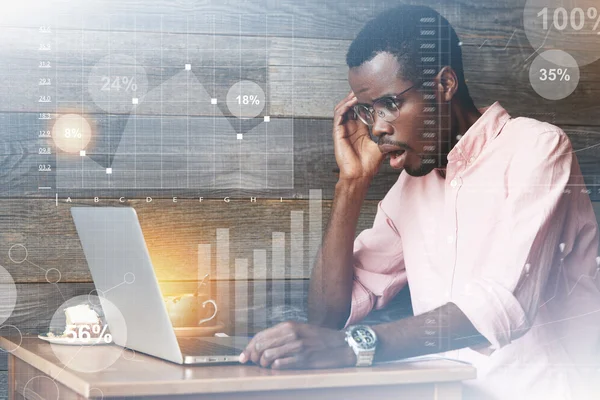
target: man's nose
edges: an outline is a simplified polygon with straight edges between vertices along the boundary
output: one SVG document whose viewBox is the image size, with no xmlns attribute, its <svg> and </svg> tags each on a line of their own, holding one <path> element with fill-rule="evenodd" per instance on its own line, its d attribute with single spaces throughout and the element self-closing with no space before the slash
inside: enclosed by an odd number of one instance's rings
<svg viewBox="0 0 600 400">
<path fill-rule="evenodd" d="M 378 138 L 378 139 L 384 135 L 393 135 L 393 127 L 391 123 L 385 121 L 381 118 L 375 114 L 374 118 L 374 122 L 372 128 L 372 135 Z"/>
</svg>

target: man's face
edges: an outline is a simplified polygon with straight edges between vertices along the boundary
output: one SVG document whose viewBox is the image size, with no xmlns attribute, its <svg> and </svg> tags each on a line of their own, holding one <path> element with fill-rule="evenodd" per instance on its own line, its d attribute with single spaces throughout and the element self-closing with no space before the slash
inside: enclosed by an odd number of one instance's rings
<svg viewBox="0 0 600 400">
<path fill-rule="evenodd" d="M 431 137 L 432 132 L 437 134 L 437 128 L 429 130 L 424 128 L 426 116 L 423 109 L 427 105 L 435 105 L 435 100 L 428 103 L 424 101 L 423 94 L 415 87 L 400 96 L 396 102 L 398 109 L 398 117 L 392 122 L 386 122 L 375 113 L 374 123 L 371 129 L 373 137 L 379 138 L 377 142 L 381 151 L 390 157 L 390 165 L 397 169 L 404 169 L 411 176 L 425 176 L 437 166 L 439 150 L 436 145 L 438 137 Z M 395 57 L 391 53 L 384 52 L 378 54 L 371 60 L 349 70 L 348 77 L 349 83 L 360 104 L 371 106 L 375 100 L 383 97 L 397 95 L 416 83 L 401 78 L 400 65 Z"/>
</svg>

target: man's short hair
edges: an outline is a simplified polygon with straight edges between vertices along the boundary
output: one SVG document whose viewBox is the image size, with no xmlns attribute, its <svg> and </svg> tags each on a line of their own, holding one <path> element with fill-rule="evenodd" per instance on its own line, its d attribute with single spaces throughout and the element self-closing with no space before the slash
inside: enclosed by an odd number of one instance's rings
<svg viewBox="0 0 600 400">
<path fill-rule="evenodd" d="M 459 81 L 458 95 L 463 96 L 468 94 L 463 72 L 462 53 L 457 34 L 448 21 L 436 11 L 426 6 L 400 5 L 400 6 L 384 11 L 366 24 L 351 44 L 346 56 L 347 65 L 351 68 L 359 66 L 375 57 L 378 53 L 388 52 L 394 55 L 401 66 L 399 73 L 402 77 L 415 83 L 427 80 L 427 78 L 435 76 L 441 67 L 448 65 L 453 68 Z M 431 62 L 431 57 L 437 58 Z M 435 72 L 431 73 L 434 68 Z"/>
</svg>

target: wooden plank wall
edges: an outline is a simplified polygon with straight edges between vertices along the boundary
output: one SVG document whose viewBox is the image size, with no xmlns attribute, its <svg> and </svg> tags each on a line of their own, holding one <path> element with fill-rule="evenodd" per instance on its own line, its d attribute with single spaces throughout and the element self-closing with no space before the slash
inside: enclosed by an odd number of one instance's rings
<svg viewBox="0 0 600 400">
<path fill-rule="evenodd" d="M 18 293 L 17 307 L 5 325 L 16 325 L 24 333 L 44 332 L 52 315 L 66 298 L 91 292 L 93 285 L 68 209 L 73 205 L 125 205 L 137 209 L 164 293 L 175 293 L 194 285 L 198 275 L 197 244 L 214 243 L 217 229 L 229 228 L 232 266 L 236 257 L 252 259 L 253 249 L 265 249 L 271 261 L 271 232 L 286 233 L 285 272 L 268 273 L 266 281 L 211 281 L 211 289 L 215 293 L 242 285 L 252 294 L 256 284 L 261 291 L 288 298 L 287 304 L 268 315 L 267 325 L 289 318 L 305 318 L 306 268 L 292 268 L 290 241 L 291 212 L 303 211 L 304 227 L 309 227 L 309 190 L 322 190 L 323 228 L 329 214 L 336 176 L 330 132 L 333 107 L 347 92 L 345 53 L 351 41 L 364 23 L 383 9 L 402 2 L 428 5 L 440 11 L 452 23 L 463 42 L 463 54 L 468 85 L 478 107 L 498 100 L 514 116 L 528 116 L 558 124 L 571 136 L 592 200 L 600 200 L 599 146 L 600 132 L 600 62 L 582 67 L 580 84 L 572 95 L 561 101 L 546 101 L 532 90 L 528 77 L 533 51 L 522 29 L 523 0 L 439 0 L 383 1 L 205 0 L 140 0 L 68 2 L 49 0 L 31 7 L 20 1 L 0 22 L 0 85 L 5 89 L 0 102 L 0 264 L 12 274 Z M 112 157 L 130 119 L 128 112 L 105 112 L 94 103 L 84 86 L 95 64 L 112 51 L 133 54 L 146 72 L 149 96 L 160 95 L 169 100 L 185 95 L 190 105 L 184 113 L 177 101 L 146 101 L 135 111 L 140 120 L 161 121 L 161 140 L 168 137 L 174 147 L 183 140 L 181 126 L 191 119 L 200 136 L 216 114 L 241 132 L 256 128 L 260 122 L 238 120 L 219 102 L 217 109 L 205 106 L 206 95 L 224 99 L 230 86 L 241 79 L 253 80 L 263 87 L 266 94 L 266 111 L 276 128 L 293 130 L 292 148 L 283 148 L 282 153 L 293 151 L 293 188 L 263 190 L 213 187 L 162 190 L 106 187 L 60 189 L 58 204 L 51 193 L 38 190 L 38 113 L 71 110 L 84 113 L 103 137 L 96 144 L 97 161 Z M 40 50 L 40 26 L 51 26 L 56 99 L 66 100 L 60 107 L 37 103 Z M 386 166 L 372 185 L 358 228 L 365 229 L 371 224 L 377 204 L 398 176 Z M 373 317 L 382 320 L 410 315 L 409 293 L 404 290 L 392 308 Z M 181 70 L 186 63 L 192 64 L 192 84 L 181 85 Z M 53 267 L 61 272 L 60 284 L 48 284 L 44 273 Z M 306 264 L 310 258 L 309 240 L 305 239 L 300 251 Z M 257 308 L 251 299 L 241 314 L 250 316 Z M 0 356 L 0 388 L 5 376 L 6 360 Z M 18 259 L 27 248 L 27 261 L 17 263 L 8 256 Z M 254 182 L 261 178 L 248 173 L 246 181 Z M 233 315 L 224 313 L 222 320 L 230 324 Z M 248 277 L 256 272 L 250 260 Z M 236 199 L 229 203 L 222 202 L 225 195 Z M 127 198 L 125 204 L 117 201 L 121 195 Z M 256 204 L 249 201 L 249 196 L 257 196 Z M 145 133 L 156 134 L 155 125 Z M 265 327 L 250 325 L 249 331 Z M 99 204 L 90 199 L 100 196 Z M 177 204 L 170 197 L 179 196 Z"/>
</svg>

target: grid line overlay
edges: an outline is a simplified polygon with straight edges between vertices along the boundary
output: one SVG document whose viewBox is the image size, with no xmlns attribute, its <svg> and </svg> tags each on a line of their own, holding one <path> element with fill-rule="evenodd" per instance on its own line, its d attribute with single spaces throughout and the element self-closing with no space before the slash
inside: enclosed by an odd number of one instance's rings
<svg viewBox="0 0 600 400">
<path fill-rule="evenodd" d="M 292 189 L 294 185 L 294 115 L 286 118 L 271 118 L 268 111 L 272 109 L 269 97 L 269 51 L 272 44 L 269 34 L 269 18 L 289 18 L 293 29 L 293 15 L 264 14 L 264 39 L 249 41 L 244 32 L 244 16 L 239 16 L 239 35 L 227 35 L 229 45 L 221 46 L 224 36 L 215 34 L 216 15 L 187 16 L 184 21 L 187 31 L 176 36 L 163 29 L 163 14 L 157 17 L 161 35 L 152 39 L 155 43 L 145 44 L 147 32 L 139 31 L 135 16 L 131 16 L 130 31 L 111 31 L 111 15 L 101 17 L 107 30 L 92 38 L 83 30 L 55 30 L 55 43 L 70 43 L 76 39 L 79 48 L 54 48 L 56 78 L 60 75 L 57 67 L 75 52 L 82 61 L 80 71 L 59 81 L 55 79 L 54 120 L 66 112 L 74 101 L 72 87 L 78 84 L 78 112 L 93 125 L 92 140 L 82 153 L 67 152 L 55 145 L 52 160 L 57 189 Z M 237 82 L 247 80 L 258 84 L 266 95 L 261 114 L 254 118 L 237 118 L 230 113 L 223 91 Z M 97 93 L 105 88 L 98 82 L 102 80 L 129 79 L 139 86 L 138 92 Z M 191 25 L 200 23 L 212 27 L 212 36 L 190 34 Z M 293 40 L 289 58 L 292 65 L 290 82 L 273 84 L 290 86 L 293 104 L 294 66 Z M 249 59 L 257 50 L 265 56 Z M 235 50 L 238 62 L 229 62 Z M 52 125 L 53 121 L 40 121 L 40 125 Z M 222 69 L 231 71 L 223 75 Z M 147 92 L 143 83 L 147 79 Z M 130 57 L 121 60 L 117 56 Z"/>
</svg>

